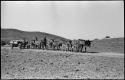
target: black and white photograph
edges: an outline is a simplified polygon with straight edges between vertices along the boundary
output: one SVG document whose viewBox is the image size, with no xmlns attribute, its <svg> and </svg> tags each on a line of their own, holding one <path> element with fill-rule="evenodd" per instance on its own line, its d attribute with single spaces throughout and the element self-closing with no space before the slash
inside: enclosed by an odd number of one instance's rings
<svg viewBox="0 0 125 80">
<path fill-rule="evenodd" d="M 1 47 L 1 79 L 122 79 L 124 80 L 124 1 L 120 0 L 121 1 L 94 1 L 89 1 L 1 1 L 1 43 L 0 41 Z"/>
</svg>

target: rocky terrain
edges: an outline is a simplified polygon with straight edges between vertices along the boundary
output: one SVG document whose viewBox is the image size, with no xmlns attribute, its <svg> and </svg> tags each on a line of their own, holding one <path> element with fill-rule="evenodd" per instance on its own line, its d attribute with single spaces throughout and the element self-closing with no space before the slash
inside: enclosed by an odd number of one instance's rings
<svg viewBox="0 0 125 80">
<path fill-rule="evenodd" d="M 43 50 L 30 49 L 22 50 L 16 48 L 12 50 L 8 47 L 1 47 L 1 78 L 4 79 L 124 79 L 124 54 L 114 53 L 109 52 L 107 53 L 83 53 L 67 52 L 57 51 L 53 51 L 47 50 L 49 51 Z"/>
</svg>

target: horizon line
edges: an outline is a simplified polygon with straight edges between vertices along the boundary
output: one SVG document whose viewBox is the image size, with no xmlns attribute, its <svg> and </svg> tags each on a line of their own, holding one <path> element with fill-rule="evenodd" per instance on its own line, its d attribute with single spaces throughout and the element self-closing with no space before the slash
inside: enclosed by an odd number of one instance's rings
<svg viewBox="0 0 125 80">
<path fill-rule="evenodd" d="M 1 29 L 13 29 L 25 32 L 38 32 L 48 34 L 54 35 L 60 37 L 67 39 L 68 39 L 70 38 L 66 38 L 62 36 L 51 33 L 40 31 L 31 31 L 23 30 L 15 28 L 2 28 L 1 26 Z M 124 38 L 124 36 L 115 37 L 109 36 L 111 37 L 106 39 L 115 38 Z M 105 36 L 101 38 L 90 39 L 88 40 L 93 40 L 97 39 L 101 40 L 99 39 L 105 39 L 106 36 Z M 74 39 L 76 38 L 72 39 L 69 40 L 76 40 L 81 39 L 83 38 Z M 108 35 L 107 34 L 107 36 L 108 36 Z M 85 40 L 85 39 L 84 38 L 84 40 Z"/>
</svg>

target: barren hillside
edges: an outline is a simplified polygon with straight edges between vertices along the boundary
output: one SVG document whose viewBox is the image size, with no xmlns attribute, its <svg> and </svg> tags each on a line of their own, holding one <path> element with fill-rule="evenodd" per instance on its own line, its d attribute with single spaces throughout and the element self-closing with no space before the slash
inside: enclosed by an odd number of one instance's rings
<svg viewBox="0 0 125 80">
<path fill-rule="evenodd" d="M 14 39 L 20 39 L 25 38 L 29 40 L 31 40 L 35 38 L 35 36 L 37 36 L 39 40 L 43 38 L 44 38 L 45 35 L 48 39 L 49 38 L 57 39 L 65 41 L 66 40 L 70 40 L 59 36 L 46 33 L 42 32 L 32 32 L 22 31 L 15 29 L 1 29 L 1 40 L 8 41 Z M 105 39 L 97 40 L 93 40 L 92 47 L 90 48 L 88 48 L 89 53 L 90 52 L 94 52 L 92 53 L 97 52 L 113 52 L 124 53 L 124 39 L 123 37 L 121 38 L 113 38 Z"/>
<path fill-rule="evenodd" d="M 87 49 L 91 52 L 114 52 L 118 53 L 116 52 L 120 53 L 124 53 L 124 38 L 112 38 L 108 39 L 96 40 L 94 40 L 91 48 L 89 50 L 89 48 Z"/>
<path fill-rule="evenodd" d="M 8 41 L 15 39 L 21 39 L 25 38 L 29 40 L 35 39 L 35 37 L 38 37 L 38 40 L 40 40 L 44 38 L 46 35 L 47 38 L 54 39 L 65 40 L 63 41 L 67 40 L 68 40 L 68 39 L 55 35 L 43 32 L 33 32 L 23 31 L 15 29 L 1 29 L 1 40 Z"/>
</svg>

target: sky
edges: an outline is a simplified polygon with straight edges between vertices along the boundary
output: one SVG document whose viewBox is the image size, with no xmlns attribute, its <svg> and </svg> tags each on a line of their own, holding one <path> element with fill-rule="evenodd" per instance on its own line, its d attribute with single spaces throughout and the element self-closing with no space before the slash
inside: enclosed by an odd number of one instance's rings
<svg viewBox="0 0 125 80">
<path fill-rule="evenodd" d="M 25 31 L 37 31 L 44 32 L 57 35 L 60 36 L 70 39 L 100 39 L 106 37 L 104 36 L 119 37 L 124 37 L 124 5 L 123 1 L 1 1 L 1 28 L 10 28 L 17 29 Z"/>
</svg>

